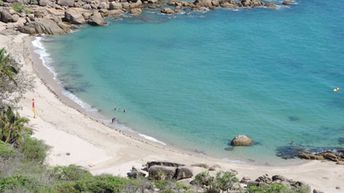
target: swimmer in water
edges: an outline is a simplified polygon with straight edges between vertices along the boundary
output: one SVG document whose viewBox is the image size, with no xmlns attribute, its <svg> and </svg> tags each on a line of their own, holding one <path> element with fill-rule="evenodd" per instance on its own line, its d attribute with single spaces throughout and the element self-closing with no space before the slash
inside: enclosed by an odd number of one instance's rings
<svg viewBox="0 0 344 193">
<path fill-rule="evenodd" d="M 113 117 L 111 121 L 112 124 L 116 121 L 116 117 Z"/>
<path fill-rule="evenodd" d="M 125 113 L 126 111 L 124 108 L 123 112 Z"/>
</svg>

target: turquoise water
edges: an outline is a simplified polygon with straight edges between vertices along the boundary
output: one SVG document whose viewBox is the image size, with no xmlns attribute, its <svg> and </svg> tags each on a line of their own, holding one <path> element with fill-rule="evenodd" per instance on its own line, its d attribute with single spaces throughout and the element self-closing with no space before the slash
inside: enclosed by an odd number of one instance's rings
<svg viewBox="0 0 344 193">
<path fill-rule="evenodd" d="M 139 132 L 156 138 L 166 143 L 192 150 L 201 151 L 212 155 L 230 159 L 251 159 L 261 162 L 279 160 L 275 155 L 275 148 L 293 143 L 309 146 L 343 146 L 338 143 L 338 137 L 344 137 L 344 16 L 344 4 L 340 1 L 298 0 L 298 4 L 292 7 L 275 10 L 260 9 L 235 11 L 217 10 L 202 14 L 180 15 L 172 17 L 146 12 L 141 17 L 112 21 L 108 27 L 86 27 L 74 33 L 50 39 L 44 43 L 53 60 L 53 65 L 62 83 L 81 99 L 99 110 L 110 119 L 115 116 L 124 124 Z M 251 147 L 228 150 L 228 140 L 238 134 L 247 134 L 259 143 Z M 335 87 L 343 88 L 340 93 L 332 92 Z"/>
</svg>

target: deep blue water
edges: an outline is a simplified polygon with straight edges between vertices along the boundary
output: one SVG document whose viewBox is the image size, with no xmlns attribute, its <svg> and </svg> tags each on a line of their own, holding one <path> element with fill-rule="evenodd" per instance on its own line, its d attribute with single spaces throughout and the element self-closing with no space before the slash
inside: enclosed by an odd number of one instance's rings
<svg viewBox="0 0 344 193">
<path fill-rule="evenodd" d="M 180 15 L 172 17 L 146 12 L 141 17 L 112 21 L 108 27 L 86 27 L 74 33 L 45 41 L 45 45 L 52 56 L 54 68 L 63 84 L 74 91 L 79 98 L 98 109 L 110 119 L 115 116 L 123 123 L 141 133 L 152 136 L 166 143 L 230 159 L 253 159 L 258 161 L 279 160 L 274 155 L 277 147 L 291 143 L 317 147 L 332 146 L 344 147 L 338 143 L 338 137 L 344 137 L 344 5 L 341 1 L 297 0 L 298 4 L 290 8 L 282 8 L 278 10 L 258 9 L 249 9 L 237 11 L 217 10 L 202 14 Z M 259 144 L 246 148 L 236 148 L 231 151 L 226 150 L 228 140 L 238 134 L 247 134 Z M 340 92 L 332 92 L 335 87 L 343 88 Z"/>
</svg>

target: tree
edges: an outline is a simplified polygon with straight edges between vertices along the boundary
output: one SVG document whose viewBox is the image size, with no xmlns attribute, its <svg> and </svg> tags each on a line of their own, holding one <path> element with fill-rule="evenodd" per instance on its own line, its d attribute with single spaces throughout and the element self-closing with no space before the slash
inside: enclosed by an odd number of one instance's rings
<svg viewBox="0 0 344 193">
<path fill-rule="evenodd" d="M 0 109 L 9 106 L 15 107 L 18 102 L 22 96 L 28 89 L 32 88 L 32 77 L 25 73 L 24 71 L 20 70 L 21 65 L 14 60 L 9 54 L 7 54 L 6 50 L 2 48 L 0 51 L 0 105 Z"/>
<path fill-rule="evenodd" d="M 20 117 L 18 113 L 14 113 L 10 107 L 8 107 L 1 110 L 0 111 L 0 140 L 1 140 L 6 143 L 12 144 L 15 146 L 17 146 L 23 142 L 27 136 L 31 134 L 31 132 L 32 132 L 30 128 L 25 126 L 29 120 L 25 118 L 21 117 Z"/>
<path fill-rule="evenodd" d="M 0 50 L 0 76 L 2 77 L 6 77 L 10 80 L 16 85 L 17 85 L 17 83 L 15 79 L 15 75 L 19 73 L 18 72 L 16 68 L 10 64 L 11 62 L 11 60 L 9 56 L 4 48 L 3 48 L 1 49 Z"/>
</svg>

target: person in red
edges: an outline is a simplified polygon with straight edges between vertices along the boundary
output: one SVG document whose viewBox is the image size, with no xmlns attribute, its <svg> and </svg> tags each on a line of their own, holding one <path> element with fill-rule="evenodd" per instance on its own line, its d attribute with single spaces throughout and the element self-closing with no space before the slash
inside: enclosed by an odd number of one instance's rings
<svg viewBox="0 0 344 193">
<path fill-rule="evenodd" d="M 36 111 L 35 104 L 35 100 L 33 97 L 32 102 L 32 109 L 34 116 L 35 119 L 36 117 Z"/>
</svg>

